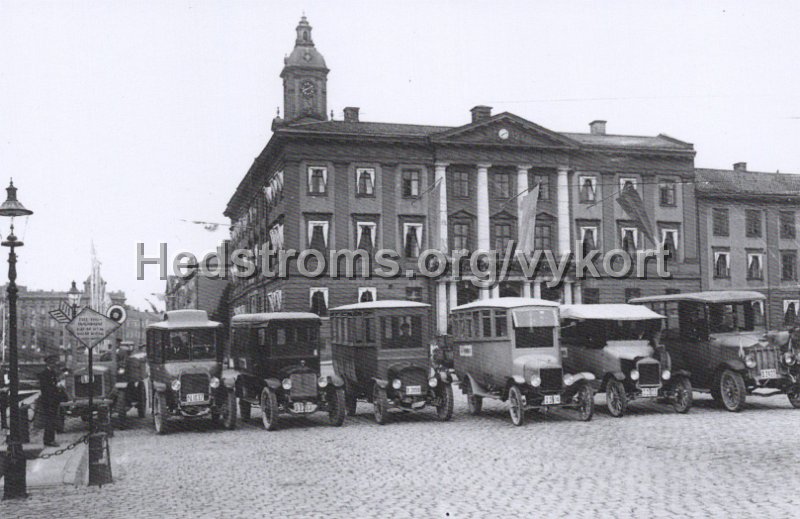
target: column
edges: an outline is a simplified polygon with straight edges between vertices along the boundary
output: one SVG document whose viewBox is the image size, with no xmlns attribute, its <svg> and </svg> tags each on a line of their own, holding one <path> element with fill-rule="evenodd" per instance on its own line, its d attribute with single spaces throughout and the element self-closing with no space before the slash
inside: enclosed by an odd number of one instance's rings
<svg viewBox="0 0 800 519">
<path fill-rule="evenodd" d="M 528 171 L 533 166 L 525 164 L 525 165 L 517 165 L 517 204 L 518 212 L 517 210 L 518 218 L 522 218 L 522 208 L 525 198 L 525 194 L 529 188 L 528 175 Z M 520 235 L 517 239 L 521 239 Z"/>
<path fill-rule="evenodd" d="M 530 282 L 526 281 L 525 280 L 522 284 L 523 289 L 522 292 L 522 296 L 526 298 L 530 298 L 531 296 L 531 286 Z"/>
<path fill-rule="evenodd" d="M 457 282 L 452 281 L 448 283 L 449 293 L 449 310 L 457 306 L 458 306 L 458 301 Z"/>
<path fill-rule="evenodd" d="M 573 286 L 573 298 L 574 304 L 582 304 L 582 287 L 581 283 L 575 282 Z"/>
<path fill-rule="evenodd" d="M 490 298 L 491 298 L 495 299 L 500 297 L 499 292 L 499 284 L 495 284 L 490 290 Z"/>
<path fill-rule="evenodd" d="M 572 304 L 573 302 L 572 291 L 573 281 L 565 281 L 563 285 L 564 304 Z"/>
<path fill-rule="evenodd" d="M 558 166 L 557 193 L 557 206 L 558 232 L 559 254 L 563 255 L 571 251 L 571 235 L 570 231 L 571 225 L 569 213 L 569 199 L 568 168 L 565 166 Z"/>
<path fill-rule="evenodd" d="M 533 284 L 533 297 L 539 299 L 541 298 L 541 286 L 542 282 L 540 281 L 535 281 Z"/>
<path fill-rule="evenodd" d="M 449 163 L 437 162 L 435 165 L 435 180 L 439 185 L 438 221 L 439 227 L 439 241 L 433 243 L 443 252 L 449 251 L 448 230 L 448 206 L 446 182 L 446 170 Z"/>
<path fill-rule="evenodd" d="M 478 170 L 477 177 L 477 248 L 480 250 L 489 250 L 492 248 L 490 244 L 489 202 L 488 181 L 488 169 L 492 164 L 481 163 L 477 165 Z"/>
<path fill-rule="evenodd" d="M 445 282 L 437 282 L 437 296 L 436 300 L 437 308 L 436 307 L 437 315 L 437 333 L 444 336 L 447 332 L 448 309 L 447 304 L 447 287 Z"/>
</svg>

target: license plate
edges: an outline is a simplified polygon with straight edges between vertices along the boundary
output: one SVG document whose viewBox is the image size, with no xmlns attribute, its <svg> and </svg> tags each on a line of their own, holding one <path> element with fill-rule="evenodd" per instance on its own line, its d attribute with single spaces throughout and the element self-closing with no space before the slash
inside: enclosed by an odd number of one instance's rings
<svg viewBox="0 0 800 519">
<path fill-rule="evenodd" d="M 316 405 L 311 402 L 294 402 L 292 409 L 294 413 L 310 413 L 316 411 Z"/>
<path fill-rule="evenodd" d="M 641 396 L 644 397 L 657 397 L 658 395 L 658 388 L 641 388 Z"/>
<path fill-rule="evenodd" d="M 775 369 L 762 369 L 760 372 L 760 377 L 758 377 L 764 379 L 771 378 L 778 378 L 777 370 Z"/>
<path fill-rule="evenodd" d="M 205 395 L 202 393 L 197 393 L 193 394 L 187 394 L 186 397 L 186 402 L 190 403 L 193 402 L 201 402 L 205 400 Z"/>
<path fill-rule="evenodd" d="M 544 405 L 554 405 L 559 404 L 561 403 L 561 399 L 560 395 L 545 395 L 544 398 Z"/>
<path fill-rule="evenodd" d="M 406 389 L 406 394 L 409 395 L 421 395 L 421 386 L 415 385 L 417 386 L 407 386 Z"/>
</svg>

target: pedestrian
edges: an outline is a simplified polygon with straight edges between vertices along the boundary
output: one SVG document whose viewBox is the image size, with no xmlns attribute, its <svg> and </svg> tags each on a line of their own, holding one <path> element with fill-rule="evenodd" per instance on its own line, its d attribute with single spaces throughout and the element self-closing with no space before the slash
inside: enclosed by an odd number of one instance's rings
<svg viewBox="0 0 800 519">
<path fill-rule="evenodd" d="M 58 377 L 59 373 L 58 369 L 59 359 L 58 355 L 50 355 L 45 358 L 46 368 L 38 374 L 39 383 L 41 392 L 37 406 L 42 415 L 44 426 L 44 445 L 50 447 L 57 447 L 60 445 L 55 442 L 55 438 L 60 400 L 60 395 L 58 387 Z"/>
<path fill-rule="evenodd" d="M 10 382 L 8 373 L 6 367 L 0 367 L 0 429 L 7 429 L 9 428 L 7 420 L 7 410 L 9 407 L 9 389 Z"/>
</svg>

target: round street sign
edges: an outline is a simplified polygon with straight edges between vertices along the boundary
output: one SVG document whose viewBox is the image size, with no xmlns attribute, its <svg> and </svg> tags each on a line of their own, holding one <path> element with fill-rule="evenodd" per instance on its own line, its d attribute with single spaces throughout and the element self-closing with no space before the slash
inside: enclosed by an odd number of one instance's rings
<svg viewBox="0 0 800 519">
<path fill-rule="evenodd" d="M 106 316 L 112 320 L 120 324 L 123 324 L 127 318 L 127 311 L 123 306 L 119 305 L 111 305 L 107 311 Z"/>
</svg>

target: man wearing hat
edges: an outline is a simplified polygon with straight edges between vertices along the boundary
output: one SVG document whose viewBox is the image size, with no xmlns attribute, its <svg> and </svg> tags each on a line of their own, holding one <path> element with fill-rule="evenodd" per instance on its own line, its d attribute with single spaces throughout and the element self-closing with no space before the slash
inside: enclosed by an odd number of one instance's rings
<svg viewBox="0 0 800 519">
<path fill-rule="evenodd" d="M 43 413 L 42 417 L 44 422 L 44 446 L 57 447 L 60 445 L 55 442 L 55 438 L 60 400 L 58 385 L 58 373 L 59 355 L 50 355 L 45 358 L 46 368 L 38 374 L 38 378 L 41 392 L 39 399 L 38 406 L 39 410 Z"/>
</svg>

